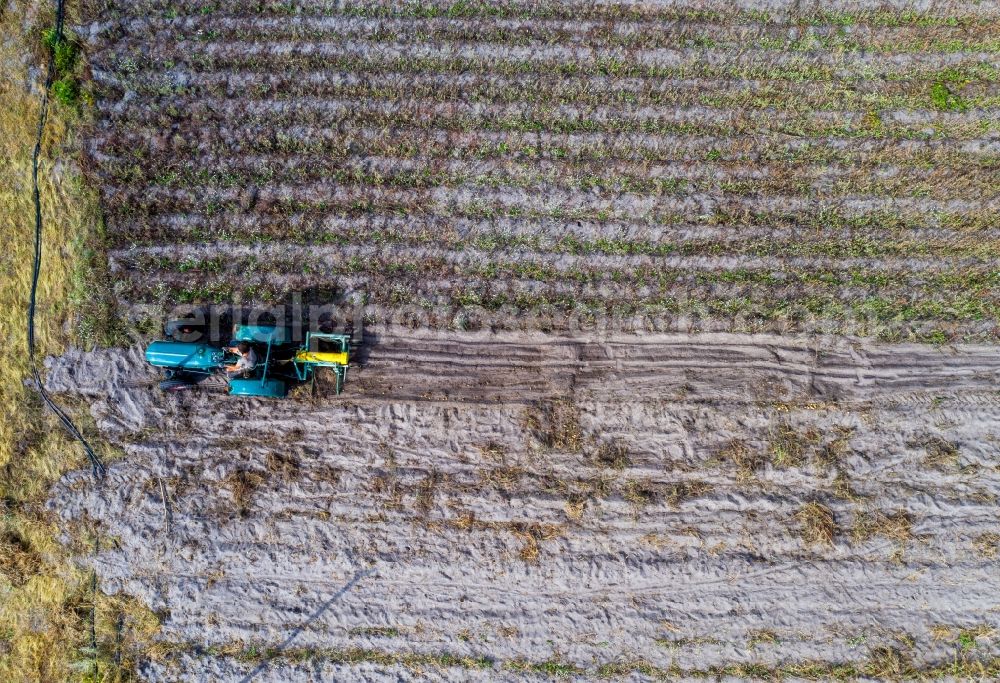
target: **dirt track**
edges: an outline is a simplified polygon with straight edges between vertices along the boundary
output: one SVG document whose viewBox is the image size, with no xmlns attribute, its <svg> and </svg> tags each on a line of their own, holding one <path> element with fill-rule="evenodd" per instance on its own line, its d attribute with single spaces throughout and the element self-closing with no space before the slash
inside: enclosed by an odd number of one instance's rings
<svg viewBox="0 0 1000 683">
<path fill-rule="evenodd" d="M 537 335 L 436 334 L 383 328 L 369 336 L 362 368 L 351 373 L 345 395 L 271 402 L 232 399 L 213 389 L 172 398 L 159 395 L 138 349 L 67 356 L 50 364 L 50 389 L 89 396 L 104 435 L 124 447 L 128 457 L 110 467 L 107 485 L 94 490 L 83 474 L 67 477 L 53 496 L 52 508 L 68 519 L 90 514 L 116 542 L 96 559 L 103 589 L 137 594 L 164 615 L 162 638 L 175 644 L 169 658 L 146 665 L 145 676 L 154 681 L 240 680 L 260 662 L 239 646 L 277 646 L 294 633 L 288 651 L 318 659 L 296 665 L 288 658 L 265 662 L 255 681 L 517 678 L 555 669 L 607 675 L 610 662 L 643 679 L 642 662 L 677 675 L 745 661 L 777 667 L 812 660 L 863 664 L 887 647 L 917 667 L 950 661 L 960 650 L 961 629 L 973 635 L 965 656 L 996 655 L 990 628 L 1000 626 L 997 571 L 1000 414 L 1000 358 L 991 347 L 874 346 L 860 342 L 725 335 L 622 337 L 605 341 Z M 829 509 L 835 526 L 831 545 L 803 541 L 801 510 L 812 501 Z"/>
</svg>

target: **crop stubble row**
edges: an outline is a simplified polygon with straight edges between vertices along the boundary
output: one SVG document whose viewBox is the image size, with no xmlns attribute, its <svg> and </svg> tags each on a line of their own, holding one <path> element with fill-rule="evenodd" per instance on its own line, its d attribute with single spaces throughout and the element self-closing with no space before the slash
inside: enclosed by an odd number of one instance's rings
<svg viewBox="0 0 1000 683">
<path fill-rule="evenodd" d="M 143 19 L 147 5 L 101 14 L 90 43 L 100 99 L 90 165 L 103 184 L 115 264 L 130 292 L 170 303 L 234 297 L 272 304 L 297 289 L 364 302 L 383 315 L 397 305 L 603 311 L 611 315 L 649 308 L 679 315 L 704 309 L 715 327 L 739 316 L 796 327 L 868 317 L 905 337 L 912 323 L 930 323 L 932 338 L 994 338 L 998 313 L 992 292 L 997 201 L 996 17 L 971 11 L 948 18 L 866 13 L 786 17 L 719 15 L 661 11 L 610 16 L 611 9 L 590 5 L 409 6 L 304 4 L 286 14 L 275 5 L 243 7 L 183 3 Z M 267 243 L 261 254 L 219 260 L 212 253 L 257 238 Z M 846 273 L 861 267 L 881 275 L 862 283 Z M 402 231 L 368 228 L 391 221 L 408 223 Z M 297 245 L 322 243 L 311 256 Z M 578 24 L 561 15 L 581 10 Z"/>
</svg>

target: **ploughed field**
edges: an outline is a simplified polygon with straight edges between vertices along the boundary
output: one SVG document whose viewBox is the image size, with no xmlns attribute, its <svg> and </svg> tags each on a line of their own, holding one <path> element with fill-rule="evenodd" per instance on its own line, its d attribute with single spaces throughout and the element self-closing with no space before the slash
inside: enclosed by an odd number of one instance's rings
<svg viewBox="0 0 1000 683">
<path fill-rule="evenodd" d="M 159 645 L 141 656 L 143 679 L 178 683 L 232 681 L 546 680 L 554 676 L 641 680 L 700 678 L 927 679 L 996 680 L 1000 675 L 998 452 L 1000 440 L 1000 357 L 993 346 L 966 346 L 943 353 L 929 345 L 865 346 L 854 342 L 719 334 L 591 337 L 533 333 L 464 333 L 379 329 L 368 337 L 370 358 L 350 376 L 343 395 L 267 402 L 225 397 L 219 389 L 163 397 L 138 348 L 72 354 L 49 365 L 49 387 L 87 400 L 105 437 L 120 445 L 127 456 L 109 467 L 107 484 L 95 487 L 85 471 L 67 476 L 55 490 L 51 509 L 66 521 L 92 519 L 102 532 L 101 551 L 92 561 L 104 590 L 138 596 L 162 617 Z"/>
<path fill-rule="evenodd" d="M 162 620 L 158 644 L 141 654 L 143 679 L 154 681 L 481 680 L 546 678 L 1000 678 L 999 365 L 997 342 L 1000 139 L 1000 10 L 991 3 L 928 3 L 920 14 L 864 3 L 759 3 L 399 3 L 92 0 L 78 31 L 92 67 L 98 113 L 87 146 L 88 169 L 100 184 L 118 303 L 271 305 L 294 298 L 365 305 L 366 342 L 341 396 L 300 391 L 284 402 L 227 398 L 220 387 L 164 396 L 139 347 L 70 353 L 49 363 L 50 390 L 85 398 L 102 436 L 122 449 L 103 487 L 74 472 L 56 486 L 50 508 L 65 520 L 96 520 L 105 540 L 93 562 L 103 590 L 138 595 Z"/>
<path fill-rule="evenodd" d="M 720 3 L 242 2 L 93 2 L 83 34 L 97 87 L 97 123 L 87 152 L 102 192 L 118 292 L 124 302 L 273 304 L 301 291 L 307 301 L 362 303 L 375 320 L 400 320 L 402 310 L 433 326 L 519 326 L 518 314 L 558 329 L 573 320 L 649 318 L 658 329 L 845 332 L 894 340 L 995 340 L 997 333 L 1000 182 L 1000 21 L 994 4 L 932 3 L 926 15 L 866 3 L 805 5 L 795 15 L 781 2 L 766 11 Z"/>
</svg>

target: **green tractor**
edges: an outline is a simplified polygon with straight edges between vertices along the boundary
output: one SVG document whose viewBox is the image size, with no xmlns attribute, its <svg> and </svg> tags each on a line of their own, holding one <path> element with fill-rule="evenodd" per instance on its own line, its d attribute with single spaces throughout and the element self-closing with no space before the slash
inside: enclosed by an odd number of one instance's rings
<svg viewBox="0 0 1000 683">
<path fill-rule="evenodd" d="M 244 341 L 255 350 L 258 361 L 253 369 L 230 379 L 228 391 L 230 395 L 276 398 L 285 398 L 291 386 L 315 381 L 317 369 L 326 368 L 333 372 L 335 393 L 340 394 L 346 379 L 352 351 L 360 341 L 360 334 L 307 332 L 303 344 L 293 342 L 291 328 L 274 325 L 236 325 L 231 343 L 223 346 L 200 340 L 204 337 L 196 324 L 176 321 L 167 325 L 168 338 L 150 343 L 145 352 L 147 362 L 164 370 L 164 379 L 159 386 L 166 391 L 179 391 L 195 387 L 205 378 L 220 373 L 239 358 L 229 349 Z"/>
</svg>

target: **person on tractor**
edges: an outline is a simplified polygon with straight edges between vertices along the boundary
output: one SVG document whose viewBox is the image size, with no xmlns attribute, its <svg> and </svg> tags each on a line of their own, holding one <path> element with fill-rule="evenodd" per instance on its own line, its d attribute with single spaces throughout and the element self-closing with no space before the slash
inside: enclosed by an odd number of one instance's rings
<svg viewBox="0 0 1000 683">
<path fill-rule="evenodd" d="M 251 345 L 244 341 L 235 346 L 227 348 L 227 351 L 235 354 L 240 357 L 235 364 L 224 366 L 228 379 L 232 379 L 246 376 L 255 369 L 258 359 L 256 352 Z"/>
</svg>

